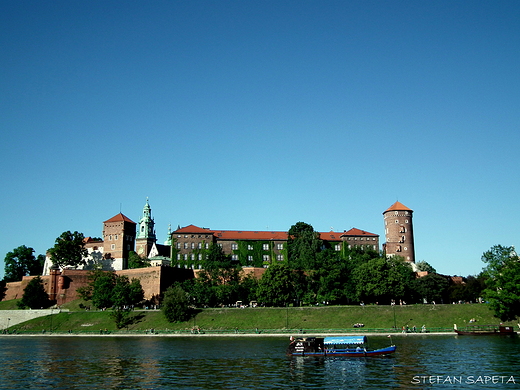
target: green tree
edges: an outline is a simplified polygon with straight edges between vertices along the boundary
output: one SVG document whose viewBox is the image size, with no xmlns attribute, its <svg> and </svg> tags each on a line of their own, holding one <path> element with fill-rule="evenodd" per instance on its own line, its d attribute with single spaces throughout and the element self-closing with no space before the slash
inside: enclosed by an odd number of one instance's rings
<svg viewBox="0 0 520 390">
<path fill-rule="evenodd" d="M 91 297 L 92 303 L 96 308 L 101 309 L 111 308 L 114 304 L 114 290 L 116 283 L 116 276 L 115 272 L 108 272 L 99 270 L 95 270 L 93 274 L 94 277 L 91 283 Z"/>
<path fill-rule="evenodd" d="M 142 268 L 149 267 L 151 262 L 146 259 L 141 258 L 135 251 L 130 251 L 129 254 L 128 263 L 128 267 L 129 269 Z"/>
<path fill-rule="evenodd" d="M 77 268 L 79 265 L 84 264 L 84 259 L 88 253 L 85 248 L 84 235 L 76 231 L 73 233 L 69 231 L 66 231 L 57 238 L 54 246 L 48 250 L 52 262 L 60 267 L 69 266 Z"/>
<path fill-rule="evenodd" d="M 44 287 L 43 282 L 40 276 L 37 276 L 29 281 L 29 282 L 25 288 L 22 298 L 17 304 L 19 308 L 24 309 L 30 308 L 31 309 L 38 309 L 50 307 L 51 303 L 49 297 Z"/>
<path fill-rule="evenodd" d="M 167 289 L 164 295 L 161 308 L 166 318 L 170 323 L 179 322 L 183 322 L 189 320 L 191 316 L 190 304 L 188 296 L 186 292 L 182 288 L 179 284 L 175 284 Z"/>
<path fill-rule="evenodd" d="M 422 298 L 429 302 L 448 303 L 444 302 L 448 295 L 448 290 L 450 286 L 450 282 L 444 277 L 435 273 L 428 273 L 430 274 L 415 280 L 415 289 L 418 295 Z"/>
<path fill-rule="evenodd" d="M 415 263 L 417 271 L 421 272 L 436 273 L 436 270 L 427 262 L 423 260 Z"/>
<path fill-rule="evenodd" d="M 303 222 L 298 222 L 290 228 L 288 232 L 288 239 L 287 243 L 288 255 L 288 264 L 293 269 L 300 269 L 305 270 L 316 269 L 316 257 L 322 246 L 322 240 L 319 239 L 319 233 L 315 231 L 311 225 Z"/>
<path fill-rule="evenodd" d="M 36 258 L 33 254 L 35 249 L 22 245 L 7 253 L 4 260 L 5 264 L 5 274 L 4 279 L 6 282 L 21 281 L 23 276 L 32 275 L 42 275 L 44 256 L 40 255 Z"/>
<path fill-rule="evenodd" d="M 295 291 L 293 283 L 293 272 L 286 264 L 272 264 L 266 271 L 258 282 L 257 297 L 258 301 L 268 306 L 277 306 L 282 307 L 292 302 L 295 298 Z"/>
<path fill-rule="evenodd" d="M 396 300 L 413 301 L 415 298 L 412 287 L 415 279 L 415 274 L 410 265 L 405 262 L 399 257 L 394 257 L 387 259 L 381 257 L 369 261 L 355 268 L 353 281 L 356 287 L 358 300 L 367 303 L 389 303 L 392 299 Z"/>
<path fill-rule="evenodd" d="M 495 245 L 490 250 L 485 252 L 482 256 L 482 261 L 488 265 L 483 269 L 487 279 L 487 287 L 484 291 L 484 296 L 490 303 L 491 308 L 495 311 L 495 316 L 499 318 L 503 321 L 512 321 L 520 316 L 520 259 L 513 247 L 508 246 Z"/>
</svg>

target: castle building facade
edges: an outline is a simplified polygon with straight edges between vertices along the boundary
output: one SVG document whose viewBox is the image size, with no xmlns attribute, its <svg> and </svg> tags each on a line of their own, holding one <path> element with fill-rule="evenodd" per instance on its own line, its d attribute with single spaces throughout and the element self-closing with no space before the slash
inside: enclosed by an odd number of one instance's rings
<svg viewBox="0 0 520 390">
<path fill-rule="evenodd" d="M 206 254 L 212 244 L 220 245 L 224 253 L 231 256 L 232 260 L 243 266 L 250 267 L 266 267 L 271 263 L 287 261 L 287 249 L 288 233 L 281 231 L 246 231 L 212 230 L 191 225 L 172 231 L 172 263 L 184 268 L 202 269 Z M 369 250 L 379 251 L 379 235 L 355 228 L 341 232 L 325 232 L 319 233 L 319 238 L 323 241 L 324 245 L 338 251 L 348 248 L 356 247 Z"/>
<path fill-rule="evenodd" d="M 393 205 L 383 212 L 385 227 L 385 239 L 386 237 L 385 250 L 387 256 L 400 256 L 404 258 L 404 260 L 413 264 L 415 261 L 414 240 L 412 219 L 413 215 L 413 210 L 396 201 Z"/>
</svg>

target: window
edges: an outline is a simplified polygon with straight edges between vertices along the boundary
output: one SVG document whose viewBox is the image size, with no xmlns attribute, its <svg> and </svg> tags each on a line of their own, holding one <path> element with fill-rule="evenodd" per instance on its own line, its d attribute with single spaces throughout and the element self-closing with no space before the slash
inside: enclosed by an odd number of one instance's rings
<svg viewBox="0 0 520 390">
<path fill-rule="evenodd" d="M 202 249 L 202 244 L 200 241 L 198 244 L 198 249 Z"/>
<path fill-rule="evenodd" d="M 181 254 L 177 254 L 177 260 L 180 261 L 181 259 Z"/>
<path fill-rule="evenodd" d="M 402 246 L 398 245 L 396 247 L 396 252 L 401 252 L 401 247 Z"/>
<path fill-rule="evenodd" d="M 111 250 L 115 250 L 115 246 L 116 248 L 115 244 L 111 244 Z"/>
<path fill-rule="evenodd" d="M 248 254 L 247 260 L 248 258 L 248 264 L 252 264 L 253 262 L 253 256 L 249 255 Z"/>
<path fill-rule="evenodd" d="M 277 243 L 277 249 L 279 250 L 283 250 L 283 243 L 279 243 L 278 245 Z"/>
<path fill-rule="evenodd" d="M 237 250 L 238 249 L 238 245 L 236 243 L 232 243 L 231 245 L 231 249 L 233 250 Z"/>
<path fill-rule="evenodd" d="M 335 246 L 335 250 L 338 251 L 342 250 L 341 249 L 341 244 L 336 244 Z"/>
<path fill-rule="evenodd" d="M 206 243 L 205 246 L 206 249 L 209 249 L 209 243 Z"/>
<path fill-rule="evenodd" d="M 184 249 L 188 249 L 188 244 L 186 241 L 184 244 Z"/>
<path fill-rule="evenodd" d="M 253 251 L 253 245 L 248 244 L 247 249 L 251 251 L 252 249 Z"/>
<path fill-rule="evenodd" d="M 177 249 L 181 249 L 181 243 L 176 243 L 176 247 Z"/>
<path fill-rule="evenodd" d="M 269 244 L 263 244 L 262 249 L 263 247 L 264 252 L 265 251 L 269 250 Z"/>
<path fill-rule="evenodd" d="M 201 261 L 203 258 L 202 254 L 199 254 L 198 256 L 198 260 Z"/>
<path fill-rule="evenodd" d="M 284 260 L 284 259 L 283 255 L 279 254 L 278 256 L 277 254 L 277 259 L 279 262 Z"/>
<path fill-rule="evenodd" d="M 184 260 L 188 260 L 188 254 L 184 254 Z"/>
<path fill-rule="evenodd" d="M 118 240 L 118 235 L 116 234 L 114 239 L 117 240 Z"/>
<path fill-rule="evenodd" d="M 231 257 L 232 260 L 234 261 L 238 261 L 238 256 L 237 254 L 233 254 Z"/>
<path fill-rule="evenodd" d="M 269 262 L 270 260 L 270 256 L 268 255 L 263 255 L 263 261 L 265 262 Z"/>
<path fill-rule="evenodd" d="M 191 249 L 195 249 L 195 244 L 193 241 L 191 244 Z"/>
</svg>

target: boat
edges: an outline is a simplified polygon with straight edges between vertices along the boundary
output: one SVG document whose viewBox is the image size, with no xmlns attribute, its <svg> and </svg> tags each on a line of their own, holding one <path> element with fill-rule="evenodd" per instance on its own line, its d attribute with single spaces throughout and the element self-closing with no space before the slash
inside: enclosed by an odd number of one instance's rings
<svg viewBox="0 0 520 390">
<path fill-rule="evenodd" d="M 465 327 L 462 329 L 458 329 L 456 323 L 454 326 L 454 331 L 459 335 L 516 335 L 516 333 L 513 326 L 495 325 L 474 325 Z"/>
<path fill-rule="evenodd" d="M 367 336 L 344 336 L 342 337 L 301 337 L 295 338 L 291 337 L 291 342 L 287 350 L 287 355 L 298 356 L 336 356 L 359 357 L 365 357 L 389 355 L 396 352 L 396 345 L 391 345 L 388 347 L 377 349 L 367 349 Z"/>
</svg>

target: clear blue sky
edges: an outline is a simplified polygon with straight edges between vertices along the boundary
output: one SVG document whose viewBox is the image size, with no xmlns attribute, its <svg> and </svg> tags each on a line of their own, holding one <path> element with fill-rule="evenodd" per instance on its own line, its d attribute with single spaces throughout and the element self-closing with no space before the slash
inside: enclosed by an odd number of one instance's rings
<svg viewBox="0 0 520 390">
<path fill-rule="evenodd" d="M 64 230 L 79 231 L 88 236 L 102 236 L 102 222 L 120 212 L 137 222 L 148 196 L 160 241 L 164 241 L 169 223 L 174 228 L 191 224 L 214 229 L 287 231 L 294 222 L 305 221 L 320 231 L 360 228 L 379 235 L 384 243 L 383 212 L 397 200 L 414 210 L 416 260 L 426 260 L 441 273 L 466 276 L 482 271 L 481 254 L 495 244 L 519 245 L 520 85 L 520 1 L 48 1 L 8 0 L 0 2 L 0 142 L 2 222 L 0 226 L 0 259 L 17 246 L 26 245 L 43 254 Z"/>
</svg>

